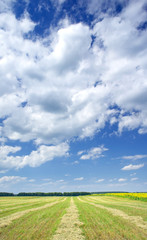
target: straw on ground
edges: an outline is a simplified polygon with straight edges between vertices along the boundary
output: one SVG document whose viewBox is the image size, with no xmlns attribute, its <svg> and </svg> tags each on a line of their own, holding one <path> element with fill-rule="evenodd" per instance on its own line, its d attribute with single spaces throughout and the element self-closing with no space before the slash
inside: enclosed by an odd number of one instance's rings
<svg viewBox="0 0 147 240">
<path fill-rule="evenodd" d="M 71 198 L 71 201 L 70 206 L 67 210 L 66 214 L 62 217 L 60 224 L 53 238 L 53 240 L 83 240 L 85 239 L 80 228 L 80 227 L 82 224 L 79 220 L 79 216 L 77 208 L 74 203 L 73 198 Z"/>
</svg>

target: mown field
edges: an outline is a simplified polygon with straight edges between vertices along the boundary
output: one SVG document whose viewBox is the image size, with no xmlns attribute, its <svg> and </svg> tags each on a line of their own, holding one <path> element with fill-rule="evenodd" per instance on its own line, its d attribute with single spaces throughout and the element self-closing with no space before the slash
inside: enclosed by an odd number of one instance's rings
<svg viewBox="0 0 147 240">
<path fill-rule="evenodd" d="M 100 196 L 94 195 L 92 196 L 68 197 L 0 197 L 0 240 L 12 240 L 16 239 L 21 240 L 45 240 L 49 239 L 58 240 L 100 240 L 120 240 L 147 240 L 147 202 L 139 200 L 134 200 L 113 195 L 114 196 Z"/>
</svg>

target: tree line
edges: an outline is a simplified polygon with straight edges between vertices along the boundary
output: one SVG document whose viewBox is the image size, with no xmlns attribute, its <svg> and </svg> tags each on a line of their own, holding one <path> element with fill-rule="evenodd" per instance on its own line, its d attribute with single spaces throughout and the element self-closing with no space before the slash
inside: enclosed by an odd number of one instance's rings
<svg viewBox="0 0 147 240">
<path fill-rule="evenodd" d="M 63 192 L 65 193 L 59 192 L 51 192 L 47 193 L 41 192 L 21 192 L 17 194 L 10 193 L 4 192 L 0 192 L 0 197 L 5 196 L 76 196 L 89 195 L 92 193 L 88 192 Z"/>
</svg>

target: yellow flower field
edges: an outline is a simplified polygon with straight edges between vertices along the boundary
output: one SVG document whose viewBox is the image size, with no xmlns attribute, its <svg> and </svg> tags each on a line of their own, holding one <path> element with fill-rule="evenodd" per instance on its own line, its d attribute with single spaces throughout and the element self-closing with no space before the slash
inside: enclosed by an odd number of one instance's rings
<svg viewBox="0 0 147 240">
<path fill-rule="evenodd" d="M 103 195 L 112 196 L 126 197 L 131 199 L 138 200 L 147 201 L 147 193 L 107 193 Z"/>
</svg>

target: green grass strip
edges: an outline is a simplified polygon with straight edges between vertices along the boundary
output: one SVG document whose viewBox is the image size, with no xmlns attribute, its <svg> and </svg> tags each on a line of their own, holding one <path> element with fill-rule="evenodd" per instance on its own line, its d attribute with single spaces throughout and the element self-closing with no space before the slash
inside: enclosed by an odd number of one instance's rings
<svg viewBox="0 0 147 240">
<path fill-rule="evenodd" d="M 117 204 L 113 203 L 112 204 L 110 198 L 109 201 L 105 202 L 101 202 L 99 198 L 100 197 L 94 198 L 89 197 L 85 199 L 87 200 L 87 201 L 99 204 L 106 207 L 110 207 L 111 208 L 120 210 L 124 212 L 130 216 L 141 216 L 144 221 L 147 221 L 147 207 L 146 209 L 139 207 L 137 209 L 137 205 L 135 208 L 135 206 L 131 206 L 127 205 L 127 203 L 123 203 L 125 204 L 123 205 L 120 204 L 122 203 Z M 126 204 L 126 207 L 125 205 Z"/>
<path fill-rule="evenodd" d="M 134 228 L 134 224 L 133 224 L 126 220 L 118 216 L 114 216 L 106 210 L 104 209 L 99 208 L 89 204 L 89 203 L 82 202 L 77 199 L 76 198 L 75 202 L 78 208 L 80 216 L 80 221 L 84 223 L 81 227 L 85 236 L 85 240 L 138 240 L 146 240 L 147 238 L 147 234 L 145 230 L 135 226 Z"/>
<path fill-rule="evenodd" d="M 62 217 L 65 213 L 66 209 L 69 205 L 69 198 L 65 199 L 67 200 L 58 203 L 48 208 L 28 213 L 18 219 L 13 221 L 10 225 L 6 227 L 1 229 L 0 234 L 0 239 L 3 240 L 50 240 L 55 232 L 60 222 Z"/>
</svg>

